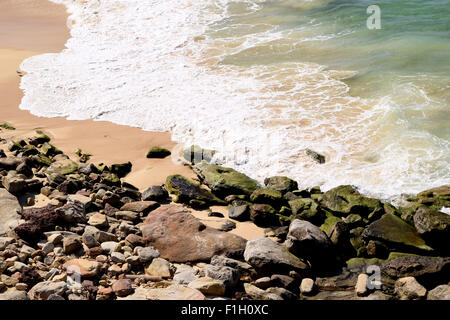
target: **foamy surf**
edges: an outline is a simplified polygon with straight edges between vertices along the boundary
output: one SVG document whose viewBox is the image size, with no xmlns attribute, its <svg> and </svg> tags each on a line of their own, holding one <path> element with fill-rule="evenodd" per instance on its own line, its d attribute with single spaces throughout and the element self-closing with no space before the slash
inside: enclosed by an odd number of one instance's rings
<svg viewBox="0 0 450 320">
<path fill-rule="evenodd" d="M 103 120 L 153 131 L 171 131 L 175 141 L 189 145 L 193 143 L 218 150 L 214 160 L 243 172 L 261 181 L 267 176 L 286 175 L 297 179 L 301 187 L 321 186 L 325 190 L 341 184 L 354 184 L 364 192 L 386 198 L 403 193 L 414 193 L 450 182 L 449 142 L 422 130 L 414 130 L 398 116 L 402 106 L 390 96 L 373 99 L 363 99 L 349 95 L 351 87 L 341 81 L 354 75 L 353 71 L 329 70 L 320 64 L 279 59 L 298 49 L 303 41 L 324 41 L 345 36 L 347 32 L 329 33 L 308 38 L 306 29 L 299 28 L 291 32 L 280 30 L 278 18 L 254 15 L 266 1 L 197 0 L 143 1 L 135 0 L 85 1 L 51 0 L 66 5 L 70 13 L 71 37 L 62 53 L 40 55 L 25 60 L 21 67 L 27 74 L 22 78 L 21 87 L 25 94 L 20 107 L 39 116 Z M 327 156 L 325 164 L 314 163 L 305 153 L 307 147 Z M 310 1 L 308 7 L 320 6 L 331 1 Z M 298 6 L 299 1 L 282 1 L 282 4 Z M 424 94 L 406 87 L 413 94 Z"/>
</svg>

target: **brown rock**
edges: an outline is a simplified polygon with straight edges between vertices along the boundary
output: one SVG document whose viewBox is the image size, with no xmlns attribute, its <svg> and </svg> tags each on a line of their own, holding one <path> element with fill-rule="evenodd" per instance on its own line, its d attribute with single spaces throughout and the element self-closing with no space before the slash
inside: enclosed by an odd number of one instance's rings
<svg viewBox="0 0 450 320">
<path fill-rule="evenodd" d="M 158 249 L 162 257 L 172 262 L 202 261 L 209 260 L 215 255 L 219 255 L 230 250 L 241 250 L 245 249 L 246 240 L 236 235 L 224 232 L 205 226 L 186 209 L 177 205 L 163 205 L 149 214 L 141 228 L 144 239 L 152 246 Z"/>
<path fill-rule="evenodd" d="M 125 239 L 125 241 L 129 244 L 134 247 L 137 246 L 144 246 L 145 244 L 145 242 L 143 238 L 142 237 L 135 234 L 129 234 Z"/>
<path fill-rule="evenodd" d="M 123 297 L 128 295 L 133 292 L 132 284 L 131 280 L 127 279 L 123 279 L 116 281 L 112 286 L 112 291 L 119 297 Z"/>
<path fill-rule="evenodd" d="M 68 261 L 62 266 L 66 270 L 68 274 L 72 274 L 77 273 L 81 275 L 81 277 L 86 277 L 88 278 L 97 276 L 100 270 L 101 266 L 100 262 L 84 259 L 73 259 Z"/>
<path fill-rule="evenodd" d="M 69 254 L 74 252 L 78 250 L 82 247 L 82 243 L 78 238 L 74 237 L 68 237 L 63 240 L 63 247 L 64 253 Z"/>
<path fill-rule="evenodd" d="M 120 211 L 131 211 L 146 214 L 160 206 L 158 202 L 154 201 L 138 201 L 134 202 L 131 202 L 127 203 L 120 208 Z"/>
</svg>

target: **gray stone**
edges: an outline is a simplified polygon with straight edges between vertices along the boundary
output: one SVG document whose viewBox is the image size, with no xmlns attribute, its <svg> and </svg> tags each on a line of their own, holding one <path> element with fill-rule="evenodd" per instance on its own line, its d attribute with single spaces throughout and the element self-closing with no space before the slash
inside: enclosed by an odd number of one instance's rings
<svg viewBox="0 0 450 320">
<path fill-rule="evenodd" d="M 61 281 L 57 282 L 45 281 L 37 284 L 30 290 L 28 294 L 32 300 L 47 300 L 50 295 L 52 294 L 56 294 L 62 296 L 65 292 L 67 288 L 67 286 L 66 282 Z"/>
<path fill-rule="evenodd" d="M 142 263 L 146 263 L 150 262 L 154 259 L 159 257 L 160 255 L 159 251 L 153 247 L 146 247 L 138 250 L 138 253 L 139 259 Z"/>
<path fill-rule="evenodd" d="M 227 290 L 233 290 L 237 285 L 240 279 L 240 272 L 237 270 L 226 266 L 222 266 L 206 265 L 204 269 L 206 278 L 208 277 L 219 280 L 222 280 Z"/>
<path fill-rule="evenodd" d="M 24 291 L 20 291 L 14 288 L 12 289 L 10 289 L 2 293 L 0 293 L 0 301 L 8 300 L 9 301 L 25 300 L 29 300 L 29 298 L 26 292 Z"/>
<path fill-rule="evenodd" d="M 17 222 L 21 218 L 20 214 L 22 209 L 17 198 L 6 190 L 4 189 L 0 189 L 0 236 L 5 236 L 10 230 L 9 225 L 14 222 Z"/>
</svg>

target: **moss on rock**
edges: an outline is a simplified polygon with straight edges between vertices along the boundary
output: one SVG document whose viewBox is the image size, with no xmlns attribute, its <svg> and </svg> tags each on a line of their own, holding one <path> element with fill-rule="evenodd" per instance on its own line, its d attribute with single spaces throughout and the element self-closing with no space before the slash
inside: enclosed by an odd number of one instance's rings
<svg viewBox="0 0 450 320">
<path fill-rule="evenodd" d="M 171 155 L 171 151 L 165 148 L 157 146 L 152 146 L 147 153 L 146 157 L 149 158 L 158 158 L 160 159 L 165 158 L 170 155 Z"/>
</svg>

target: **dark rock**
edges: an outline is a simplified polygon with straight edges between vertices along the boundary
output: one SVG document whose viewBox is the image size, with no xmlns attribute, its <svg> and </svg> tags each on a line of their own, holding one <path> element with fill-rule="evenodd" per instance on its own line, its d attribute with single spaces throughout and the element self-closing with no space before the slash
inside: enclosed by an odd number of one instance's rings
<svg viewBox="0 0 450 320">
<path fill-rule="evenodd" d="M 136 202 L 131 202 L 124 205 L 119 209 L 122 211 L 131 211 L 139 213 L 143 213 L 145 215 L 149 213 L 151 211 L 155 209 L 160 206 L 160 204 L 154 201 L 138 201 Z"/>
<path fill-rule="evenodd" d="M 218 229 L 218 230 L 226 232 L 230 231 L 236 228 L 236 224 L 233 222 L 229 220 L 226 220 Z"/>
<path fill-rule="evenodd" d="M 15 233 L 22 239 L 28 242 L 34 243 L 43 237 L 43 233 L 45 232 L 54 230 L 55 226 L 60 223 L 60 218 L 55 210 L 58 206 L 48 205 L 41 208 L 35 208 L 23 209 L 22 216 L 25 220 L 29 220 L 29 222 L 22 224 L 18 226 L 14 229 Z"/>
<path fill-rule="evenodd" d="M 450 215 L 435 210 L 422 207 L 418 209 L 414 216 L 414 224 L 419 233 L 431 246 L 442 251 L 446 254 L 450 253 L 450 249 L 448 245 L 450 241 Z"/>
<path fill-rule="evenodd" d="M 204 225 L 184 208 L 176 205 L 163 205 L 148 215 L 141 229 L 144 238 L 148 244 L 158 249 L 161 255 L 161 257 L 173 262 L 202 261 L 208 261 L 215 255 L 222 254 L 229 250 L 242 250 L 245 246 L 246 240 L 238 236 L 211 228 Z"/>
<path fill-rule="evenodd" d="M 260 227 L 267 227 L 280 225 L 279 219 L 274 208 L 272 206 L 265 204 L 253 204 L 250 209 L 250 217 L 254 224 Z"/>
<path fill-rule="evenodd" d="M 274 207 L 278 208 L 283 204 L 284 200 L 281 192 L 272 189 L 266 188 L 262 188 L 264 189 L 258 189 L 253 192 L 250 196 L 250 200 L 255 203 L 266 204 L 268 204 Z"/>
<path fill-rule="evenodd" d="M 212 211 L 214 212 L 209 212 L 208 215 L 208 217 L 216 217 L 223 218 L 224 216 L 223 214 L 219 212 L 216 212 Z"/>
<path fill-rule="evenodd" d="M 311 199 L 297 198 L 299 199 L 289 201 L 289 205 L 292 211 L 293 217 L 299 219 L 306 220 L 319 225 L 324 219 L 324 215 L 315 201 Z"/>
<path fill-rule="evenodd" d="M 322 164 L 326 162 L 325 156 L 322 155 L 310 149 L 306 149 L 305 152 L 306 156 L 307 155 L 316 162 L 320 164 Z"/>
<path fill-rule="evenodd" d="M 58 184 L 57 190 L 65 194 L 74 194 L 82 188 L 82 182 L 78 180 L 74 180 L 70 179 L 68 180 L 66 180 L 59 185 Z"/>
<path fill-rule="evenodd" d="M 113 164 L 111 167 L 111 172 L 115 174 L 120 178 L 124 177 L 129 173 L 131 172 L 132 168 L 132 163 L 130 162 L 126 162 L 128 163 L 117 164 Z"/>
<path fill-rule="evenodd" d="M 250 214 L 249 205 L 247 204 L 242 204 L 233 202 L 233 203 L 228 209 L 228 214 L 230 219 L 233 219 L 239 221 L 248 221 L 250 218 Z"/>
<path fill-rule="evenodd" d="M 151 186 L 142 193 L 142 200 L 145 201 L 156 201 L 160 202 L 168 200 L 169 196 L 168 192 L 161 186 Z"/>
<path fill-rule="evenodd" d="M 79 202 L 73 202 L 71 203 L 67 203 L 63 206 L 57 209 L 56 210 L 57 214 L 65 221 L 68 223 L 86 223 L 87 221 L 85 208 L 83 204 Z"/>
<path fill-rule="evenodd" d="M 28 288 L 31 288 L 41 281 L 43 281 L 43 279 L 36 270 L 29 267 L 25 267 L 21 272 L 18 279 L 20 283 L 26 283 Z"/>
<path fill-rule="evenodd" d="M 299 283 L 293 278 L 289 276 L 277 274 L 273 274 L 270 279 L 271 282 L 271 286 L 284 288 L 290 291 L 294 292 L 298 292 L 299 288 Z"/>
<path fill-rule="evenodd" d="M 264 181 L 264 185 L 265 183 L 266 187 L 271 189 L 276 190 L 284 194 L 288 192 L 293 191 L 298 189 L 298 183 L 295 181 L 287 177 L 281 176 L 273 176 L 275 177 L 266 178 Z"/>
<path fill-rule="evenodd" d="M 171 154 L 170 150 L 168 150 L 168 149 L 156 146 L 150 148 L 146 156 L 148 158 L 157 158 L 161 159 L 165 158 Z"/>
</svg>

